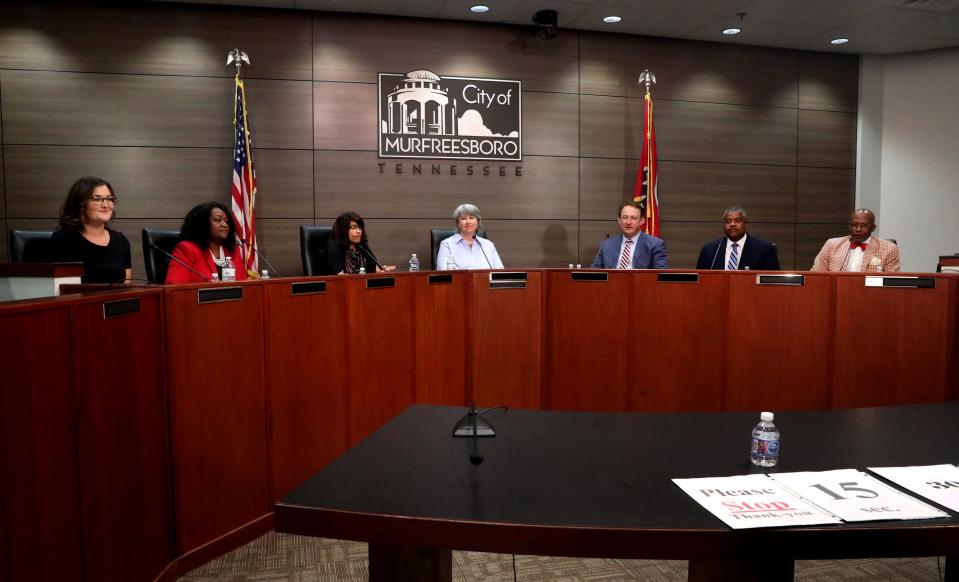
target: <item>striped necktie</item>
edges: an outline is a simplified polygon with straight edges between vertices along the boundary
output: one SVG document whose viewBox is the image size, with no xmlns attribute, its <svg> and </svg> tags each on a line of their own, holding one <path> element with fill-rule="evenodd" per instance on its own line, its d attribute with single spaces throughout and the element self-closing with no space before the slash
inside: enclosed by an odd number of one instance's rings
<svg viewBox="0 0 959 582">
<path fill-rule="evenodd" d="M 631 261 L 631 247 L 633 242 L 632 239 L 626 239 L 623 249 L 623 252 L 619 262 L 618 269 L 629 269 Z"/>
<path fill-rule="evenodd" d="M 739 246 L 738 243 L 732 243 L 731 250 L 728 263 L 726 269 L 729 270 L 737 270 L 739 262 L 738 249 Z"/>
</svg>

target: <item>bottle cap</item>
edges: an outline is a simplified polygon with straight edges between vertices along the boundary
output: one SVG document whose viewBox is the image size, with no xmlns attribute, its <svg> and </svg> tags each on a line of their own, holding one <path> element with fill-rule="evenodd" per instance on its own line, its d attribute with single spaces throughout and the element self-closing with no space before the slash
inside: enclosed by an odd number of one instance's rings
<svg viewBox="0 0 959 582">
<path fill-rule="evenodd" d="M 261 272 L 262 277 L 263 276 L 267 276 L 269 274 L 267 269 L 263 269 Z"/>
<path fill-rule="evenodd" d="M 774 419 L 774 414 L 775 413 L 766 411 L 761 413 L 761 420 L 767 422 L 772 422 Z"/>
<path fill-rule="evenodd" d="M 417 256 L 416 253 L 412 253 L 412 257 L 416 257 Z"/>
</svg>

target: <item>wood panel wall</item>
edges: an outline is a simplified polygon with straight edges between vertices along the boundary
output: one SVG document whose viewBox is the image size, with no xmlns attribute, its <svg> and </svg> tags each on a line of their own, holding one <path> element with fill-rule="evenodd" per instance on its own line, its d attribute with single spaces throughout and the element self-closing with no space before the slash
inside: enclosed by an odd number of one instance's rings
<svg viewBox="0 0 959 582">
<path fill-rule="evenodd" d="M 352 209 L 366 217 L 372 246 L 382 260 L 403 265 L 411 252 L 428 256 L 428 229 L 449 226 L 452 208 L 465 200 L 478 204 L 507 267 L 561 266 L 591 262 L 602 236 L 616 232 L 615 207 L 632 193 L 642 134 L 642 96 L 635 80 L 644 67 L 656 72 L 655 109 L 661 170 L 660 191 L 663 225 L 672 267 L 692 267 L 702 244 L 721 235 L 721 209 L 739 203 L 749 209 L 755 235 L 777 242 L 783 267 L 807 269 L 826 236 L 841 234 L 854 199 L 858 64 L 857 57 L 643 37 L 567 31 L 551 42 L 530 38 L 524 28 L 456 22 L 276 10 L 168 5 L 113 6 L 11 2 L 0 7 L 0 255 L 5 258 L 8 229 L 53 227 L 66 190 L 79 175 L 97 174 L 113 182 L 121 201 L 115 226 L 133 242 L 135 272 L 142 277 L 139 228 L 175 228 L 192 205 L 211 199 L 227 201 L 231 178 L 232 69 L 224 66 L 227 51 L 237 45 L 249 53 L 254 63 L 245 73 L 259 189 L 257 208 L 261 250 L 285 274 L 300 274 L 297 224 L 329 224 L 338 213 Z M 507 176 L 473 174 L 450 175 L 450 161 L 441 162 L 442 176 L 414 175 L 407 160 L 398 175 L 391 159 L 381 174 L 376 151 L 376 73 L 428 69 L 438 74 L 523 80 L 524 160 L 505 164 Z"/>
</svg>

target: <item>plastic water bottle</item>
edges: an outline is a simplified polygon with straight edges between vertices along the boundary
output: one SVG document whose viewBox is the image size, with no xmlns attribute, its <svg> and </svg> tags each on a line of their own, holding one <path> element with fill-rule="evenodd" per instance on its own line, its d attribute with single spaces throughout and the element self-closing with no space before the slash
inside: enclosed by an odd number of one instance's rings
<svg viewBox="0 0 959 582">
<path fill-rule="evenodd" d="M 270 279 L 269 271 L 267 269 L 263 269 L 261 272 L 261 279 Z"/>
<path fill-rule="evenodd" d="M 364 266 L 360 266 L 358 272 L 358 274 L 366 274 L 366 270 Z"/>
<path fill-rule="evenodd" d="M 214 272 L 212 273 L 211 274 L 210 281 L 213 282 L 219 282 L 219 273 L 215 272 Z"/>
<path fill-rule="evenodd" d="M 409 271 L 414 272 L 420 270 L 420 263 L 416 253 L 413 253 L 409 261 Z"/>
<path fill-rule="evenodd" d="M 233 259 L 226 257 L 226 263 L 223 267 L 223 281 L 236 281 L 236 267 L 233 266 Z"/>
<path fill-rule="evenodd" d="M 775 415 L 771 412 L 761 412 L 760 421 L 755 427 L 752 432 L 751 460 L 754 465 L 765 467 L 773 467 L 777 465 L 779 459 L 780 445 L 780 433 L 773 421 Z"/>
<path fill-rule="evenodd" d="M 455 264 L 454 260 L 451 255 L 447 258 L 446 265 L 446 270 L 454 270 L 455 268 Z"/>
</svg>

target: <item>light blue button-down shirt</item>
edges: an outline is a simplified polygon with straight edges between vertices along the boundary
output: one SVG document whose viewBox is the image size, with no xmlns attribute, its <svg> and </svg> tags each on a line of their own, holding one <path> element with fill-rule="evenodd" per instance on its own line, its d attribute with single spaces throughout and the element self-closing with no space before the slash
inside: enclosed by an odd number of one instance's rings
<svg viewBox="0 0 959 582">
<path fill-rule="evenodd" d="M 448 259 L 452 257 L 455 269 L 500 269 L 504 268 L 503 264 L 493 243 L 485 238 L 475 237 L 475 242 L 471 245 L 466 242 L 461 235 L 457 233 L 441 242 L 437 256 L 436 266 L 438 270 L 446 270 Z"/>
</svg>

